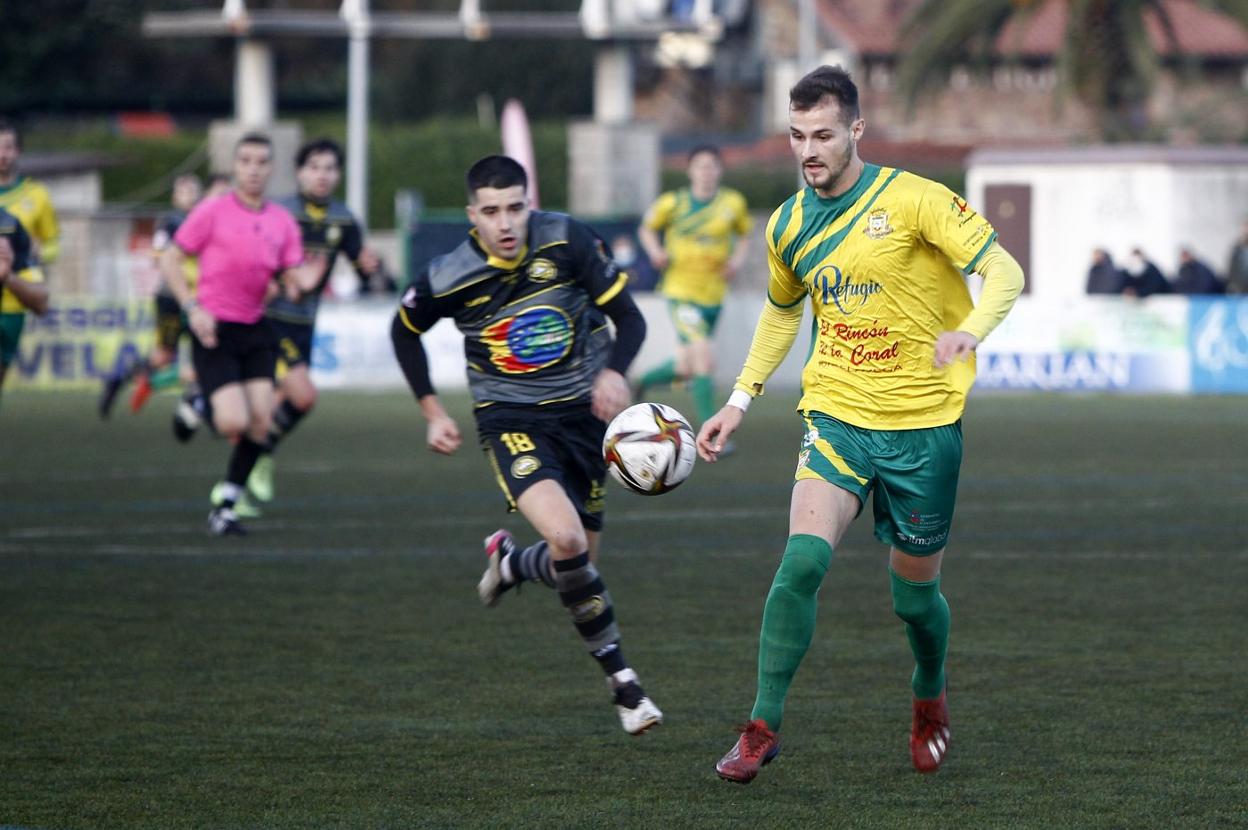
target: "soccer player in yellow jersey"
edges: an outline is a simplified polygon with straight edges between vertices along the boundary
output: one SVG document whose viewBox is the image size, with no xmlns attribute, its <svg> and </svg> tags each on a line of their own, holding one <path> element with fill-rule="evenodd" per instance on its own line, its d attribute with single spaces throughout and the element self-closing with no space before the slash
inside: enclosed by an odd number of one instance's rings
<svg viewBox="0 0 1248 830">
<path fill-rule="evenodd" d="M 0 385 L 2 385 L 8 367 L 16 356 L 28 308 L 41 315 L 46 310 L 48 298 L 39 264 L 50 262 L 57 256 L 59 244 L 59 227 L 46 187 L 41 183 L 19 174 L 17 163 L 21 153 L 21 133 L 11 122 L 0 119 L 0 209 L 18 222 L 26 248 L 18 254 L 27 264 L 15 270 L 15 277 L 0 303 Z M 8 231 L 0 230 L 0 234 L 9 235 Z"/>
<path fill-rule="evenodd" d="M 21 132 L 11 122 L 0 120 L 0 206 L 18 218 L 33 242 L 32 255 L 40 263 L 45 265 L 55 261 L 59 253 L 60 232 L 57 217 L 47 189 L 41 182 L 20 174 L 18 164 L 22 150 Z"/>
<path fill-rule="evenodd" d="M 705 421 L 716 412 L 712 378 L 714 359 L 712 339 L 728 284 L 741 267 L 747 252 L 746 236 L 752 226 L 743 195 L 719 184 L 724 169 L 717 147 L 702 144 L 690 153 L 688 172 L 690 187 L 665 193 L 650 207 L 637 233 L 653 265 L 664 270 L 660 291 L 666 298 L 679 343 L 676 357 L 647 372 L 640 380 L 639 399 L 650 387 L 667 385 L 678 379 L 689 379 L 699 422 Z"/>
<path fill-rule="evenodd" d="M 833 549 L 873 492 L 874 535 L 888 546 L 894 612 L 904 621 L 914 658 L 911 760 L 918 772 L 936 772 L 946 757 L 950 740 L 945 663 L 949 630 L 949 606 L 940 591 L 940 567 L 954 510 L 962 447 L 960 418 L 974 374 L 974 348 L 1007 314 L 1024 285 L 1021 267 L 997 242 L 994 228 L 961 198 L 938 183 L 898 170 L 862 162 L 856 148 L 865 126 L 859 111 L 857 88 L 843 68 L 823 66 L 802 78 L 790 91 L 790 142 L 807 186 L 775 210 L 766 230 L 770 275 L 768 294 L 744 368 L 726 406 L 702 426 L 696 443 L 704 460 L 713 461 L 794 341 L 808 295 L 817 327 L 803 374 L 799 411 L 805 427 L 791 499 L 788 541 L 765 604 L 760 636 L 757 693 L 752 714 L 737 743 L 716 765 L 725 780 L 747 784 L 780 750 L 778 734 L 788 687 L 812 639 L 818 590 L 830 565 Z M 985 279 L 979 305 L 974 307 L 963 276 L 975 271 Z"/>
</svg>

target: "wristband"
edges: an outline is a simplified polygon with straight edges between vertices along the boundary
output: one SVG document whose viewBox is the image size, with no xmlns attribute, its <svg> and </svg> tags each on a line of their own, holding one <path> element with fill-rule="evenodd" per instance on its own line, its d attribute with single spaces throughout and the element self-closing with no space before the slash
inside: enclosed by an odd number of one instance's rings
<svg viewBox="0 0 1248 830">
<path fill-rule="evenodd" d="M 739 390 L 733 390 L 727 402 L 727 405 L 733 406 L 741 410 L 743 413 L 747 411 L 753 398 L 746 392 Z"/>
</svg>

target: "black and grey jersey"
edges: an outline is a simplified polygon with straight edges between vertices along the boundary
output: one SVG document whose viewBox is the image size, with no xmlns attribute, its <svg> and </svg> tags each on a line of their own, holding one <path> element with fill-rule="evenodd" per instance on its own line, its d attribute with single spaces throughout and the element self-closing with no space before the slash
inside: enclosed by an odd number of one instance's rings
<svg viewBox="0 0 1248 830">
<path fill-rule="evenodd" d="M 486 254 L 473 235 L 452 252 L 434 259 L 415 279 L 403 297 L 399 316 L 405 326 L 418 333 L 426 332 L 439 318 L 450 317 L 463 334 L 469 387 L 478 409 L 495 405 L 551 406 L 588 401 L 595 377 L 606 363 L 612 343 L 602 307 L 623 290 L 628 276 L 617 268 L 600 238 L 586 226 L 564 214 L 534 211 L 530 216 L 527 243 L 515 259 L 504 261 Z"/>
<path fill-rule="evenodd" d="M 13 260 L 11 266 L 11 273 L 16 274 L 35 265 L 35 258 L 31 250 L 32 246 L 30 237 L 18 218 L 7 210 L 0 206 L 0 236 L 8 239 L 13 252 Z"/>
<path fill-rule="evenodd" d="M 178 229 L 187 216 L 187 212 L 179 209 L 175 209 L 164 214 L 158 218 L 152 240 L 152 250 L 162 252 L 171 244 Z M 156 295 L 173 299 L 174 294 L 162 278 L 156 289 Z"/>
<path fill-rule="evenodd" d="M 321 296 L 332 272 L 338 252 L 345 253 L 353 263 L 357 261 L 363 246 L 363 236 L 355 217 L 343 203 L 334 200 L 321 204 L 301 195 L 292 195 L 275 201 L 291 213 L 299 224 L 305 254 L 323 253 L 326 257 L 325 268 L 315 288 L 296 302 L 280 296 L 271 301 L 265 314 L 272 319 L 310 325 L 314 323 Z"/>
</svg>

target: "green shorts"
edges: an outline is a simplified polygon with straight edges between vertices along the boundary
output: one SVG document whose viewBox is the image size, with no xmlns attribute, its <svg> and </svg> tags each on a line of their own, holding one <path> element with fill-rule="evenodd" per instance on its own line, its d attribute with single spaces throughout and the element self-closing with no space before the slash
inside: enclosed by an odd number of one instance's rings
<svg viewBox="0 0 1248 830">
<path fill-rule="evenodd" d="M 18 313 L 0 313 L 0 366 L 6 367 L 12 364 L 16 356 L 26 317 L 25 311 Z"/>
<path fill-rule="evenodd" d="M 682 345 L 710 339 L 713 335 L 722 306 L 707 306 L 682 300 L 668 300 L 668 310 L 679 341 Z"/>
<path fill-rule="evenodd" d="M 856 494 L 862 506 L 873 489 L 874 536 L 906 553 L 920 556 L 934 553 L 946 547 L 954 511 L 963 444 L 960 421 L 941 427 L 893 431 L 866 429 L 850 425 L 819 412 L 802 413 L 806 429 L 794 479 L 820 479 Z"/>
</svg>

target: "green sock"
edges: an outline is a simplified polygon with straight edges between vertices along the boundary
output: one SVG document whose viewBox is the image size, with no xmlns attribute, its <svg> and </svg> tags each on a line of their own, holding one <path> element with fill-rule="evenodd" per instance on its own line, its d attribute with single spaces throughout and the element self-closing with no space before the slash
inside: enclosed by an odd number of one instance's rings
<svg viewBox="0 0 1248 830">
<path fill-rule="evenodd" d="M 809 646 L 814 631 L 819 587 L 830 565 L 833 550 L 824 538 L 800 533 L 789 537 L 784 554 L 766 601 L 760 635 L 757 696 L 750 719 L 763 719 L 771 730 L 778 730 L 781 723 L 785 698 L 793 677 Z"/>
<path fill-rule="evenodd" d="M 675 360 L 669 360 L 645 373 L 640 380 L 640 391 L 644 394 L 648 389 L 656 387 L 667 387 L 680 377 L 676 371 Z"/>
<path fill-rule="evenodd" d="M 718 411 L 715 402 L 713 381 L 710 375 L 697 375 L 692 378 L 692 393 L 699 423 L 703 423 L 711 418 Z"/>
<path fill-rule="evenodd" d="M 178 373 L 178 369 L 176 365 L 168 365 L 152 372 L 149 377 L 149 381 L 153 390 L 161 390 L 176 385 L 179 377 Z"/>
<path fill-rule="evenodd" d="M 891 586 L 895 612 L 906 624 L 906 631 L 916 662 L 916 667 L 912 676 L 912 689 L 917 699 L 936 699 L 945 689 L 945 665 L 950 629 L 950 614 L 947 601 L 939 590 L 940 578 L 927 582 L 911 582 L 890 571 Z"/>
</svg>

